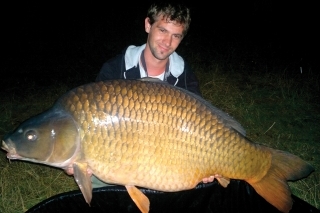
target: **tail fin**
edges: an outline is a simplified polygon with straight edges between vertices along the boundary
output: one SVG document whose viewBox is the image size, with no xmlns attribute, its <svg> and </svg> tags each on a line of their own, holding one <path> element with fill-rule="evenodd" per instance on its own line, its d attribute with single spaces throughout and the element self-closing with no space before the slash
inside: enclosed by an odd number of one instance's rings
<svg viewBox="0 0 320 213">
<path fill-rule="evenodd" d="M 249 179 L 247 182 L 256 190 L 256 192 L 260 195 L 267 201 L 278 209 L 283 212 L 289 212 L 292 206 L 291 192 L 287 180 L 298 180 L 308 176 L 314 169 L 311 165 L 304 161 L 300 158 L 292 154 L 282 151 L 278 150 L 270 149 L 272 156 L 272 162 L 268 172 L 266 174 L 260 181 L 251 183 Z"/>
</svg>

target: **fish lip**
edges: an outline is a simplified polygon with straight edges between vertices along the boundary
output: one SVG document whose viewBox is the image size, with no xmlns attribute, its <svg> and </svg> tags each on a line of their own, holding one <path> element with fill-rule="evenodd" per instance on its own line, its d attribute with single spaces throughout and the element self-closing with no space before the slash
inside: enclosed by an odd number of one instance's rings
<svg viewBox="0 0 320 213">
<path fill-rule="evenodd" d="M 6 151 L 7 151 L 7 155 L 6 155 L 8 159 L 22 159 L 22 157 L 16 153 L 16 149 L 14 147 L 10 147 L 4 142 L 6 141 L 2 140 L 2 144 L 1 148 Z"/>
<path fill-rule="evenodd" d="M 10 153 L 6 153 L 8 154 L 6 155 L 8 159 L 14 160 L 17 159 L 21 159 L 23 158 L 19 155 Z"/>
</svg>

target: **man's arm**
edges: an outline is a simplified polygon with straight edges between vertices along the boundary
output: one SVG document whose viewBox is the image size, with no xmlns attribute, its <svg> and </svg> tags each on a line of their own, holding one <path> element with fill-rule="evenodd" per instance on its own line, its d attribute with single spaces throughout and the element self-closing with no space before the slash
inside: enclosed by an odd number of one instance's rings
<svg viewBox="0 0 320 213">
<path fill-rule="evenodd" d="M 199 85 L 199 82 L 196 76 L 190 66 L 185 62 L 185 64 L 184 73 L 183 73 L 179 76 L 179 80 L 176 86 L 183 88 L 200 96 L 202 96 Z"/>
<path fill-rule="evenodd" d="M 121 63 L 125 63 L 123 61 L 123 55 L 118 55 L 113 58 L 109 59 L 108 61 L 104 63 L 99 72 L 95 80 L 96 82 L 99 81 L 117 79 L 123 79 L 123 64 Z"/>
</svg>

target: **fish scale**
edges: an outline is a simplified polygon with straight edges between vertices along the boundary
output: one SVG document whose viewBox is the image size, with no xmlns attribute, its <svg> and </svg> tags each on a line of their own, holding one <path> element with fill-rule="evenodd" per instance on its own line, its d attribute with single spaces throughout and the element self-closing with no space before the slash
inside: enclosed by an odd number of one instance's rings
<svg viewBox="0 0 320 213">
<path fill-rule="evenodd" d="M 229 134 L 231 130 L 225 129 L 223 124 L 216 115 L 209 112 L 198 102 L 190 101 L 190 96 L 186 96 L 179 90 L 175 90 L 162 84 L 149 84 L 144 82 L 137 87 L 135 80 L 130 87 L 125 81 L 114 84 L 96 84 L 95 87 L 86 86 L 79 88 L 62 99 L 61 104 L 66 100 L 74 100 L 66 105 L 66 110 L 71 112 L 76 121 L 81 124 L 83 133 L 83 152 L 86 153 L 86 158 L 91 159 L 94 168 L 96 164 L 108 164 L 108 168 L 122 168 L 116 171 L 129 176 L 133 184 L 164 191 L 165 190 L 157 187 L 158 183 L 152 182 L 148 184 L 141 183 L 149 180 L 153 174 L 149 175 L 147 167 L 155 166 L 156 158 L 160 155 L 154 155 L 153 147 L 160 143 L 162 147 L 162 155 L 171 156 L 164 163 L 160 163 L 156 168 L 159 181 L 162 181 L 164 177 L 172 176 L 166 184 L 166 190 L 173 191 L 192 188 L 201 181 L 203 177 L 209 176 L 217 173 L 229 177 L 245 179 L 244 171 L 253 171 L 246 168 L 239 172 L 236 168 L 227 165 L 238 161 L 231 156 L 237 156 L 238 146 L 226 146 L 231 151 L 214 153 L 212 151 L 208 157 L 202 150 L 214 149 L 219 146 L 218 139 L 213 147 L 205 147 L 206 142 L 215 135 L 222 140 L 225 147 L 225 138 L 230 138 Z M 100 128 L 101 133 L 92 135 L 89 126 L 97 126 L 94 121 L 99 113 L 96 109 L 104 112 L 96 119 L 100 121 L 106 121 L 107 133 L 104 128 Z M 101 149 L 99 143 L 93 144 L 92 141 L 101 141 L 100 137 L 107 138 L 109 146 L 108 150 Z M 108 179 L 109 170 L 105 170 L 102 175 L 98 171 L 96 175 L 107 182 L 114 182 Z M 218 167 L 211 164 L 206 168 L 199 169 L 199 165 L 206 165 L 204 159 L 209 159 L 217 165 L 223 165 Z M 104 107 L 98 105 L 103 93 L 108 93 L 109 97 L 104 102 Z M 163 104 L 170 106 L 166 113 L 159 110 Z M 198 171 L 190 180 L 190 174 L 194 167 Z M 96 153 L 92 151 L 92 146 L 100 150 L 98 159 Z M 135 169 L 145 174 L 139 174 L 136 181 Z M 220 156 L 219 153 L 230 153 L 234 153 L 229 156 Z M 259 166 L 261 162 L 257 161 L 256 165 L 252 165 L 249 161 L 247 166 Z M 144 144 L 143 148 L 133 151 L 135 146 L 139 147 Z M 185 118 L 181 117 L 182 111 L 184 115 L 194 115 Z M 159 142 L 153 144 L 155 138 L 160 138 Z M 154 132 L 158 127 L 165 131 Z M 181 132 L 188 123 L 190 127 Z M 188 134 L 188 129 L 193 129 L 192 134 Z M 131 166 L 120 166 L 120 162 Z M 161 117 L 160 122 L 153 117 Z M 119 153 L 111 156 L 108 153 Z M 139 145 L 131 141 L 139 141 Z M 188 182 L 185 186 L 180 182 Z M 194 110 L 195 114 L 187 113 Z M 133 108 L 135 113 L 129 113 Z M 73 105 L 77 106 L 73 112 Z M 198 123 L 194 122 L 197 116 Z M 124 143 L 130 147 L 125 148 Z M 132 103 L 127 105 L 122 102 Z M 158 95 L 155 91 L 160 91 Z M 124 115 L 126 110 L 128 115 Z M 169 172 L 165 169 L 169 167 Z M 199 149 L 200 145 L 204 148 Z M 211 124 L 220 124 L 215 126 Z M 166 137 L 162 136 L 164 132 Z M 225 160 L 229 158 L 230 162 Z M 146 116 L 150 112 L 150 116 Z"/>
<path fill-rule="evenodd" d="M 286 152 L 274 149 L 252 142 L 245 136 L 245 132 L 241 125 L 230 116 L 200 97 L 183 89 L 172 86 L 166 83 L 148 79 L 140 80 L 112 80 L 87 84 L 71 90 L 58 99 L 52 108 L 26 121 L 19 126 L 16 131 L 6 137 L 2 143 L 2 148 L 8 152 L 7 157 L 11 159 L 25 160 L 54 166 L 67 170 L 71 169 L 86 201 L 90 204 L 92 193 L 92 188 L 89 174 L 93 174 L 106 183 L 124 185 L 127 189 L 129 194 L 142 212 L 149 212 L 149 200 L 136 186 L 167 192 L 181 191 L 193 188 L 206 177 L 214 176 L 222 186 L 226 187 L 231 179 L 238 179 L 247 181 L 257 192 L 269 202 L 283 212 L 287 212 L 291 209 L 292 203 L 289 187 L 287 181 L 305 177 L 313 171 L 312 166 L 296 156 Z"/>
</svg>

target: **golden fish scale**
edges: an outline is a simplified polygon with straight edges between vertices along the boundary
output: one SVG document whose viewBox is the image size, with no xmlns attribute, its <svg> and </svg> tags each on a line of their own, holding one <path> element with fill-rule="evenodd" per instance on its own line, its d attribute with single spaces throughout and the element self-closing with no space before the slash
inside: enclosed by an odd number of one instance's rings
<svg viewBox="0 0 320 213">
<path fill-rule="evenodd" d="M 174 191 L 192 188 L 204 178 L 212 175 L 219 174 L 229 178 L 240 179 L 260 179 L 270 167 L 270 153 L 261 150 L 257 144 L 252 143 L 235 131 L 225 126 L 224 122 L 204 104 L 193 97 L 183 92 L 165 84 L 140 81 L 119 80 L 95 84 L 86 85 L 68 93 L 61 101 L 67 111 L 72 114 L 81 127 L 82 150 L 83 160 L 88 162 L 95 175 L 107 182 L 125 185 L 130 184 L 165 191 Z"/>
</svg>

